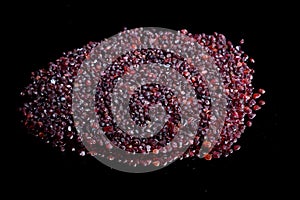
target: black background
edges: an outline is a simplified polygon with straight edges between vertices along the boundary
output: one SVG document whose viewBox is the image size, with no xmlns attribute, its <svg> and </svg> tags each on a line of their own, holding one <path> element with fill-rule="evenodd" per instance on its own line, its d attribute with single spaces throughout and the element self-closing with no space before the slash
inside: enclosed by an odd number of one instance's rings
<svg viewBox="0 0 300 200">
<path fill-rule="evenodd" d="M 61 187 L 73 185 L 75 189 L 81 185 L 95 186 L 92 182 L 102 185 L 110 180 L 114 181 L 113 187 L 144 187 L 151 185 L 150 189 L 166 182 L 172 177 L 176 180 L 171 184 L 183 192 L 191 191 L 196 192 L 230 191 L 244 189 L 251 191 L 265 191 L 269 187 L 273 190 L 279 185 L 278 180 L 282 174 L 277 172 L 283 163 L 279 161 L 280 147 L 280 120 L 278 71 L 274 67 L 274 59 L 277 55 L 272 52 L 275 31 L 270 18 L 261 16 L 263 9 L 256 6 L 247 5 L 235 8 L 226 8 L 222 6 L 186 3 L 174 4 L 167 6 L 152 2 L 130 4 L 113 2 L 109 5 L 82 2 L 78 3 L 63 1 L 59 3 L 22 3 L 15 6 L 17 16 L 12 25 L 14 29 L 14 48 L 20 49 L 18 59 L 14 60 L 16 67 L 14 72 L 16 80 L 16 108 L 19 104 L 18 95 L 21 89 L 29 83 L 30 72 L 47 66 L 48 62 L 53 61 L 61 56 L 62 52 L 83 46 L 90 41 L 98 41 L 116 34 L 124 28 L 146 27 L 148 26 L 163 27 L 175 30 L 186 29 L 193 33 L 203 33 L 211 34 L 215 31 L 222 33 L 237 46 L 242 37 L 245 41 L 243 48 L 250 56 L 255 58 L 256 62 L 253 66 L 256 71 L 253 82 L 256 88 L 263 88 L 267 91 L 263 98 L 267 103 L 258 113 L 251 128 L 247 128 L 239 142 L 242 146 L 241 150 L 226 158 L 209 161 L 197 159 L 189 159 L 176 162 L 161 170 L 144 174 L 128 174 L 111 169 L 90 157 L 80 157 L 71 153 L 61 153 L 45 144 L 41 144 L 22 127 L 19 121 L 21 116 L 16 115 L 16 128 L 13 140 L 14 144 L 12 160 L 12 168 L 18 168 L 13 173 L 16 184 L 25 187 L 30 179 L 33 183 L 29 192 L 42 185 L 52 182 Z M 154 185 L 150 182 L 154 181 Z"/>
</svg>

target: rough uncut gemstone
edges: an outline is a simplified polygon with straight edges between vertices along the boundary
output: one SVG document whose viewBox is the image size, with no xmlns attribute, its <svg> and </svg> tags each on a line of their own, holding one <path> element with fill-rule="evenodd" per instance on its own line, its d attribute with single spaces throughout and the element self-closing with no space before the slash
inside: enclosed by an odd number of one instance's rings
<svg viewBox="0 0 300 200">
<path fill-rule="evenodd" d="M 254 105 L 256 106 L 253 106 L 253 110 L 256 111 L 261 109 L 262 108 L 258 105 Z"/>
<path fill-rule="evenodd" d="M 205 160 L 211 160 L 212 158 L 212 154 L 206 154 L 204 157 Z"/>
<path fill-rule="evenodd" d="M 199 122 L 199 131 L 183 157 L 197 156 L 202 148 L 213 148 L 203 157 L 207 160 L 226 156 L 239 149 L 239 145 L 233 145 L 245 130 L 246 126 L 251 127 L 251 121 L 256 115 L 255 111 L 259 110 L 265 103 L 262 99 L 257 104 L 255 99 L 260 98 L 266 91 L 260 88 L 257 93 L 251 84 L 254 70 L 247 65 L 254 62 L 254 60 L 242 51 L 243 38 L 238 46 L 227 40 L 225 36 L 216 32 L 212 35 L 202 34 L 193 35 L 184 29 L 181 33 L 193 38 L 207 51 L 207 55 L 202 56 L 202 59 L 207 60 L 211 57 L 218 68 L 218 72 L 224 84 L 228 107 L 223 129 L 215 146 L 208 142 L 202 142 L 207 133 L 210 119 L 219 120 L 217 115 L 210 118 L 211 97 L 207 89 L 207 84 L 200 75 L 196 75 L 194 67 L 182 59 L 180 65 L 174 61 L 180 57 L 171 53 L 153 49 L 154 50 L 137 49 L 120 58 L 113 64 L 107 66 L 106 70 L 100 73 L 106 80 L 101 86 L 102 90 L 96 97 L 103 96 L 103 101 L 99 101 L 95 107 L 95 111 L 100 118 L 99 125 L 111 140 L 125 150 L 132 152 L 151 152 L 155 154 L 165 153 L 160 148 L 165 144 L 170 142 L 179 128 L 171 124 L 167 124 L 156 137 L 139 139 L 120 133 L 116 127 L 109 106 L 111 100 L 108 94 L 117 78 L 126 73 L 132 76 L 137 75 L 131 66 L 135 65 L 156 62 L 177 70 L 193 87 L 197 96 L 199 106 L 204 108 L 198 111 L 202 121 Z M 32 81 L 21 94 L 25 101 L 23 106 L 20 110 L 24 117 L 23 124 L 38 137 L 63 151 L 76 151 L 80 156 L 102 154 L 96 151 L 88 152 L 82 143 L 81 139 L 76 131 L 72 110 L 72 92 L 74 85 L 74 80 L 80 72 L 80 67 L 83 61 L 90 56 L 90 52 L 100 43 L 96 42 L 91 42 L 85 46 L 66 53 L 54 62 L 49 64 L 48 69 L 42 69 L 32 73 Z M 155 97 L 162 97 L 163 92 L 154 86 L 151 91 L 145 91 L 143 100 L 136 100 L 132 110 L 131 117 L 142 125 L 148 125 L 151 120 L 144 100 L 154 103 Z M 179 109 L 173 95 L 166 94 L 162 102 L 166 104 L 166 112 L 173 113 Z M 114 148 L 99 139 L 91 141 L 91 145 L 102 145 L 108 149 Z M 175 124 L 180 121 L 180 117 L 174 114 L 170 118 Z M 151 162 L 155 167 L 163 164 L 159 160 Z M 136 166 L 140 161 L 135 160 L 131 162 L 125 161 Z M 87 80 L 82 83 L 90 87 L 91 82 Z M 210 74 L 209 69 L 204 69 L 202 74 Z M 180 143 L 171 146 L 175 149 L 181 145 Z M 185 94 L 189 91 L 183 90 L 181 94 Z M 150 166 L 151 161 L 143 163 Z M 109 157 L 108 160 L 114 160 L 114 157 Z M 212 80 L 210 84 L 214 84 L 216 80 Z M 186 45 L 182 49 L 189 49 Z M 159 74 L 148 75 L 154 77 Z"/>
<path fill-rule="evenodd" d="M 259 105 L 263 106 L 264 104 L 265 106 L 265 101 L 264 100 L 260 100 L 259 103 Z"/>
<path fill-rule="evenodd" d="M 234 145 L 233 149 L 236 151 L 240 149 L 242 147 L 239 145 Z"/>
<path fill-rule="evenodd" d="M 254 93 L 253 96 L 254 99 L 257 99 L 262 96 L 261 95 L 260 93 Z"/>
<path fill-rule="evenodd" d="M 246 125 L 249 127 L 253 126 L 252 125 L 252 122 L 251 121 L 247 121 Z"/>
<path fill-rule="evenodd" d="M 266 91 L 263 89 L 259 89 L 259 93 L 264 94 L 265 94 Z"/>
<path fill-rule="evenodd" d="M 255 119 L 253 118 L 257 115 L 254 113 L 250 113 L 252 114 L 248 114 L 248 118 L 251 119 Z"/>
</svg>

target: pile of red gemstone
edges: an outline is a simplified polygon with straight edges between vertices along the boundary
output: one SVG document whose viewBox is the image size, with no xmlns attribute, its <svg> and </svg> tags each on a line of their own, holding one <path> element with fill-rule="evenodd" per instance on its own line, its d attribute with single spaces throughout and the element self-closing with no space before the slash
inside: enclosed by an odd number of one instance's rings
<svg viewBox="0 0 300 200">
<path fill-rule="evenodd" d="M 82 143 L 82 140 L 76 131 L 74 123 L 72 108 L 72 92 L 74 85 L 74 81 L 83 61 L 87 58 L 92 49 L 96 47 L 99 43 L 95 42 L 91 42 L 82 48 L 64 53 L 62 57 L 49 64 L 48 69 L 42 69 L 32 73 L 32 83 L 28 85 L 21 94 L 24 99 L 24 105 L 21 109 L 24 116 L 23 123 L 31 132 L 42 140 L 58 148 L 62 151 L 68 150 L 77 152 L 81 155 L 85 155 L 89 153 Z M 206 130 L 204 121 L 208 121 L 203 116 L 199 124 L 199 132 L 191 145 L 183 156 L 184 157 L 198 156 L 201 145 L 213 149 L 203 157 L 208 160 L 222 156 L 227 156 L 235 150 L 239 150 L 240 146 L 235 144 L 247 126 L 251 126 L 256 111 L 260 109 L 265 103 L 264 100 L 256 101 L 265 92 L 262 88 L 255 93 L 251 82 L 253 78 L 254 70 L 247 66 L 249 62 L 254 63 L 254 60 L 242 51 L 241 46 L 235 46 L 221 34 L 215 33 L 213 35 L 199 34 L 192 35 L 185 30 L 180 32 L 194 38 L 207 52 L 213 58 L 221 76 L 226 91 L 227 101 L 227 112 L 224 124 L 218 141 L 214 146 L 209 142 L 203 142 L 203 135 L 201 131 Z M 131 119 L 138 124 L 143 126 L 150 120 L 148 111 L 149 107 L 145 107 L 138 97 L 142 95 L 147 97 L 149 102 L 154 104 L 160 101 L 165 107 L 165 111 L 172 113 L 171 120 L 172 123 L 166 123 L 159 133 L 148 139 L 140 139 L 125 134 L 116 129 L 117 125 L 114 123 L 112 113 L 108 108 L 109 96 L 105 96 L 103 91 L 110 90 L 105 82 L 102 81 L 97 89 L 96 102 L 95 106 L 100 120 L 104 117 L 110 116 L 111 121 L 104 119 L 99 123 L 108 138 L 126 151 L 135 152 L 155 151 L 170 142 L 176 133 L 172 133 L 170 126 L 178 125 L 180 119 L 180 115 L 176 101 L 171 91 L 162 86 L 153 84 L 145 85 L 131 97 L 129 108 Z M 145 55 L 149 60 L 158 58 L 161 58 L 161 62 L 166 62 L 166 58 L 171 59 L 177 56 L 172 54 L 171 57 L 162 51 L 158 50 L 136 50 L 127 55 Z M 202 98 L 202 102 L 204 107 L 210 104 L 205 91 L 205 86 L 195 82 L 194 87 L 198 99 Z M 115 73 L 119 76 L 126 72 L 126 67 L 120 66 L 114 71 L 109 67 L 107 68 L 108 74 Z M 192 74 L 194 70 L 188 65 L 183 65 L 179 71 L 184 76 L 186 71 Z M 153 91 L 160 94 L 157 96 L 153 95 Z M 106 81 L 114 81 L 107 77 Z M 168 106 L 166 102 L 174 102 Z M 141 106 L 145 108 L 139 113 Z M 245 41 L 241 40 L 241 44 Z"/>
</svg>

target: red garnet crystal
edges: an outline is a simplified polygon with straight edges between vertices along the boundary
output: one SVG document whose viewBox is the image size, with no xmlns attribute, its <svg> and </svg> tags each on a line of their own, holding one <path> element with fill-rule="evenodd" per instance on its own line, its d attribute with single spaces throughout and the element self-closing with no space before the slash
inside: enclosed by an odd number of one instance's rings
<svg viewBox="0 0 300 200">
<path fill-rule="evenodd" d="M 24 117 L 23 124 L 36 136 L 47 143 L 49 143 L 63 151 L 75 151 L 82 156 L 89 154 L 94 155 L 98 152 L 88 152 L 75 128 L 72 109 L 72 92 L 74 85 L 74 80 L 78 74 L 81 65 L 91 52 L 99 43 L 91 42 L 85 46 L 63 54 L 59 59 L 49 64 L 47 69 L 41 69 L 31 74 L 31 82 L 20 95 L 24 97 L 24 103 L 21 110 Z M 255 93 L 251 82 L 255 71 L 248 66 L 249 62 L 254 63 L 254 59 L 249 57 L 239 46 L 235 46 L 221 34 L 215 33 L 211 35 L 201 34 L 194 35 L 183 29 L 181 33 L 193 38 L 204 47 L 208 54 L 214 59 L 225 86 L 228 106 L 225 122 L 218 141 L 209 153 L 203 156 L 207 160 L 227 156 L 234 151 L 239 150 L 240 146 L 235 144 L 247 126 L 250 127 L 256 111 L 260 109 L 266 102 L 262 100 L 258 100 L 266 90 L 260 89 Z M 180 121 L 180 112 L 179 103 L 171 92 L 162 86 L 153 84 L 144 85 L 139 92 L 132 94 L 129 107 L 131 117 L 134 122 L 142 126 L 146 126 L 150 119 L 148 113 L 150 104 L 161 102 L 166 112 L 170 114 L 172 123 L 166 123 L 159 133 L 147 139 L 141 139 L 119 133 L 116 126 L 110 119 L 114 118 L 107 103 L 111 100 L 104 93 L 110 90 L 116 77 L 123 73 L 131 74 L 130 67 L 123 64 L 131 60 L 137 61 L 139 57 L 163 63 L 170 63 L 176 55 L 153 49 L 149 50 L 137 49 L 120 58 L 118 66 L 110 67 L 102 74 L 106 81 L 99 86 L 96 97 L 97 101 L 95 110 L 101 120 L 99 123 L 108 138 L 116 142 L 120 148 L 132 152 L 149 152 L 158 153 L 160 148 L 170 142 L 176 133 L 173 132 Z M 206 112 L 209 116 L 210 99 L 206 96 L 204 87 L 199 81 L 199 77 L 193 76 L 193 69 L 189 64 L 180 66 L 179 72 L 185 77 L 189 77 L 197 95 L 203 107 L 208 107 Z M 203 143 L 199 133 L 195 138 L 188 149 L 182 157 L 188 157 L 197 156 L 202 145 L 208 148 L 212 147 L 209 142 Z M 203 118 L 198 128 L 204 131 L 208 119 Z M 146 98 L 149 105 L 140 99 L 141 94 Z M 88 80 L 84 83 L 89 87 L 91 83 Z M 154 165 L 160 165 L 160 161 L 154 161 Z M 241 39 L 240 46 L 245 42 Z M 104 144 L 110 149 L 110 144 Z M 101 141 L 90 141 L 96 143 Z"/>
</svg>

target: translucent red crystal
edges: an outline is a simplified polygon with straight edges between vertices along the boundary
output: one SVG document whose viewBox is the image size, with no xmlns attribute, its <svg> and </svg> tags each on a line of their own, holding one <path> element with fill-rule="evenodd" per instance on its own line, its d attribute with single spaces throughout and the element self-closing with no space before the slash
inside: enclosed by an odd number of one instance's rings
<svg viewBox="0 0 300 200">
<path fill-rule="evenodd" d="M 32 73 L 32 83 L 27 86 L 20 94 L 25 100 L 24 106 L 20 110 L 24 116 L 23 123 L 31 132 L 42 140 L 57 147 L 62 151 L 75 151 L 82 156 L 86 155 L 88 152 L 82 143 L 82 140 L 77 133 L 74 125 L 72 107 L 72 92 L 74 85 L 74 80 L 78 73 L 82 63 L 89 55 L 92 49 L 96 47 L 99 43 L 95 42 L 91 42 L 82 48 L 76 49 L 63 54 L 63 56 L 48 65 L 48 69 L 42 69 Z M 217 33 L 212 35 L 200 34 L 195 35 L 191 34 L 185 29 L 180 32 L 194 38 L 198 43 L 204 47 L 208 55 L 213 58 L 221 76 L 225 87 L 225 93 L 228 100 L 228 106 L 226 119 L 218 141 L 209 153 L 202 156 L 207 160 L 223 156 L 227 156 L 233 152 L 240 149 L 240 145 L 235 145 L 238 139 L 244 131 L 246 126 L 250 127 L 252 124 L 252 120 L 256 115 L 255 111 L 259 110 L 266 102 L 262 100 L 256 101 L 265 93 L 265 89 L 260 89 L 255 93 L 251 82 L 255 71 L 248 66 L 248 60 L 249 56 L 243 52 L 241 46 L 233 46 L 232 42 L 226 40 L 224 35 Z M 140 152 L 151 151 L 156 154 L 160 151 L 157 147 L 157 142 L 153 141 L 133 141 L 129 143 L 125 140 L 120 140 L 123 147 L 129 151 Z M 199 156 L 199 150 L 202 146 L 206 148 L 210 148 L 212 144 L 207 142 L 202 142 L 201 138 L 198 134 L 183 157 Z M 154 54 L 152 59 L 162 55 L 164 64 L 170 62 L 175 55 Z M 102 127 L 103 131 L 109 133 L 114 133 L 115 129 L 113 125 L 107 125 L 104 123 Z M 198 84 L 199 93 L 198 98 L 202 98 L 199 92 L 203 91 L 202 85 L 198 83 L 197 77 L 193 76 L 190 79 L 192 84 Z M 187 65 L 183 67 L 187 70 L 182 72 L 183 77 L 189 77 L 192 73 L 191 67 Z M 130 66 L 122 66 L 122 72 L 131 74 L 135 72 L 130 70 Z M 211 101 L 203 100 L 202 106 L 209 106 Z M 160 161 L 155 161 L 151 163 L 156 166 L 161 165 Z M 133 51 L 128 55 L 131 59 L 137 51 Z M 103 144 L 108 150 L 113 147 L 109 144 Z M 156 95 L 158 91 L 152 92 L 151 90 L 150 95 Z M 254 58 L 249 58 L 250 63 L 254 63 Z M 89 152 L 90 155 L 96 155 L 98 152 Z M 90 82 L 86 80 L 85 85 L 90 86 Z M 94 110 L 99 112 L 102 105 Z M 202 59 L 209 59 L 206 54 Z M 204 132 L 207 129 L 198 127 Z M 143 147 L 140 149 L 137 143 Z M 240 44 L 245 42 L 241 39 Z M 108 159 L 115 159 L 112 156 Z M 113 69 L 111 72 L 116 73 Z M 116 77 L 115 73 L 112 77 Z M 208 108 L 207 114 L 210 112 Z"/>
</svg>

